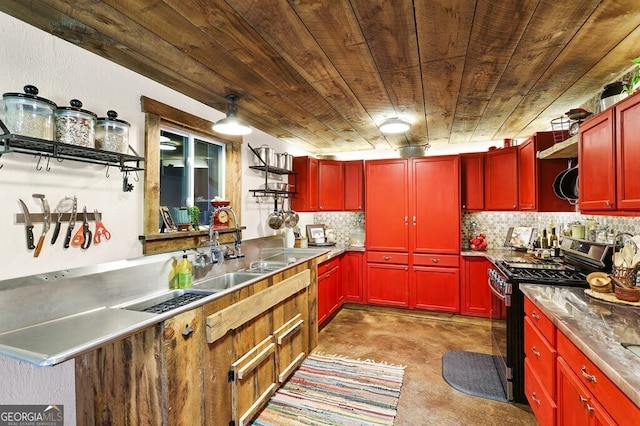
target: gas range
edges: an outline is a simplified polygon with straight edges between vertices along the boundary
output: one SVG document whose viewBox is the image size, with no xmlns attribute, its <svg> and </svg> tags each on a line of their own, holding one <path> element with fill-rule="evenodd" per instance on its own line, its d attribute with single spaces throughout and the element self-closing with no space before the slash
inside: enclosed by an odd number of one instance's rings
<svg viewBox="0 0 640 426">
<path fill-rule="evenodd" d="M 496 265 L 504 274 L 507 281 L 514 283 L 520 283 L 524 282 L 528 283 L 556 285 L 577 286 L 587 286 L 586 280 L 586 276 L 588 272 L 584 272 L 571 265 L 564 263 L 560 260 L 546 261 L 540 261 L 537 259 L 531 259 L 526 258 L 514 258 L 507 260 L 495 261 Z"/>
</svg>

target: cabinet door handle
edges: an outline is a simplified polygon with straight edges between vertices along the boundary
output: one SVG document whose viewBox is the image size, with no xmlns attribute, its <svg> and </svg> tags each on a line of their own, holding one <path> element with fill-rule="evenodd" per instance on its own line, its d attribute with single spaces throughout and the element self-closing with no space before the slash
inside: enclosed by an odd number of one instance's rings
<svg viewBox="0 0 640 426">
<path fill-rule="evenodd" d="M 413 217 L 413 224 L 415 227 L 417 223 L 417 219 L 415 215 Z"/>
<path fill-rule="evenodd" d="M 408 225 L 408 216 L 406 216 L 404 217 L 405 225 Z"/>
<path fill-rule="evenodd" d="M 517 207 L 517 205 L 514 204 L 513 207 L 514 211 Z"/>
<path fill-rule="evenodd" d="M 391 260 L 391 256 L 385 256 L 387 255 L 383 256 L 383 259 L 387 261 L 390 260 Z"/>
<path fill-rule="evenodd" d="M 532 400 L 539 406 L 541 405 L 541 403 L 539 399 L 537 399 L 536 392 L 533 392 L 531 396 Z"/>
<path fill-rule="evenodd" d="M 607 207 L 611 207 L 612 205 L 611 201 L 607 200 L 605 202 L 605 206 Z"/>
<path fill-rule="evenodd" d="M 187 324 L 184 329 L 182 333 L 183 337 L 187 338 L 189 336 L 193 333 L 194 329 Z"/>
<path fill-rule="evenodd" d="M 597 383 L 597 379 L 596 379 L 595 375 L 588 374 L 586 371 L 586 367 L 587 366 L 583 365 L 581 367 L 581 372 L 583 376 L 585 378 L 593 383 Z"/>
<path fill-rule="evenodd" d="M 541 355 L 542 354 L 538 351 L 537 351 L 535 346 L 532 346 L 531 351 L 533 354 L 539 358 Z"/>
<path fill-rule="evenodd" d="M 531 317 L 535 319 L 536 320 L 540 320 L 540 316 L 534 311 L 531 313 Z"/>
<path fill-rule="evenodd" d="M 438 262 L 439 264 L 440 260 L 439 258 L 432 258 L 431 260 L 432 262 L 437 264 Z"/>
</svg>

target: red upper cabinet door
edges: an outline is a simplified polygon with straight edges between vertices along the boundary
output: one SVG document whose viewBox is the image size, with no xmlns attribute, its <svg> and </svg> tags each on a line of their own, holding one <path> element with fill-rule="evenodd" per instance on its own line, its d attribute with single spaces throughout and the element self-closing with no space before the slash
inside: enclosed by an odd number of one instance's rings
<svg viewBox="0 0 640 426">
<path fill-rule="evenodd" d="M 482 211 L 484 208 L 484 165 L 485 153 L 475 153 L 473 154 L 462 154 L 460 162 L 461 172 L 461 187 L 462 209 L 468 211 Z"/>
<path fill-rule="evenodd" d="M 518 206 L 519 210 L 536 210 L 536 190 L 537 174 L 536 153 L 535 138 L 531 136 L 518 146 L 519 166 L 518 187 Z"/>
<path fill-rule="evenodd" d="M 616 209 L 616 192 L 614 126 L 614 109 L 611 108 L 582 123 L 580 127 L 580 138 L 578 154 L 579 162 L 578 184 L 579 194 L 579 207 L 581 211 L 604 211 Z"/>
<path fill-rule="evenodd" d="M 494 150 L 485 153 L 485 210 L 509 211 L 518 209 L 518 146 Z"/>
<path fill-rule="evenodd" d="M 408 164 L 407 159 L 395 159 L 391 160 L 371 160 L 365 162 L 365 179 L 366 245 L 368 250 L 392 251 L 409 252 L 409 236 L 408 227 L 409 223 Z"/>
<path fill-rule="evenodd" d="M 424 253 L 459 254 L 460 250 L 460 181 L 459 156 L 435 156 L 411 160 L 411 213 L 409 219 L 412 251 Z"/>
<path fill-rule="evenodd" d="M 344 208 L 344 173 L 343 162 L 334 160 L 319 160 L 318 165 L 318 211 L 342 211 Z"/>
<path fill-rule="evenodd" d="M 615 105 L 616 117 L 616 155 L 617 187 L 617 209 L 622 210 L 640 210 L 640 180 L 638 176 L 638 168 L 640 164 L 640 94 L 636 94 Z"/>
<path fill-rule="evenodd" d="M 364 162 L 361 160 L 356 160 L 354 161 L 348 161 L 344 162 L 344 211 L 364 211 Z"/>
<path fill-rule="evenodd" d="M 289 183 L 295 184 L 295 194 L 291 200 L 291 209 L 303 212 L 313 212 L 318 210 L 318 160 L 311 157 L 294 157 L 293 162 L 293 169 L 296 174 L 289 176 Z"/>
</svg>

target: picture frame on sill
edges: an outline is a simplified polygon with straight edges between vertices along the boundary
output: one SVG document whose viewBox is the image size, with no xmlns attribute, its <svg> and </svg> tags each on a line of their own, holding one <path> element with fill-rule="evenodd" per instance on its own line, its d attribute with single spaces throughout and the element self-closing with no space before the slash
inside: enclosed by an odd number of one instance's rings
<svg viewBox="0 0 640 426">
<path fill-rule="evenodd" d="M 160 214 L 162 218 L 162 224 L 160 232 L 162 233 L 167 232 L 176 232 L 177 228 L 174 221 L 169 209 L 167 206 L 160 206 Z"/>
<path fill-rule="evenodd" d="M 325 235 L 324 228 L 324 224 L 315 224 L 311 225 L 306 225 L 307 235 L 310 242 L 320 242 L 319 239 L 324 243 Z"/>
</svg>

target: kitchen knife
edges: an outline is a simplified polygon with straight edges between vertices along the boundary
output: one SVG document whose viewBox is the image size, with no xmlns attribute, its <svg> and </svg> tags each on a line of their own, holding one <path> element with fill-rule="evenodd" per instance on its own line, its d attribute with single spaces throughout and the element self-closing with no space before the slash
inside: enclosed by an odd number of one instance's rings
<svg viewBox="0 0 640 426">
<path fill-rule="evenodd" d="M 36 198 L 41 200 L 43 208 L 43 217 L 44 225 L 42 233 L 40 237 L 34 253 L 34 257 L 38 257 L 42 249 L 46 234 L 50 228 L 50 220 L 51 218 L 49 205 L 44 195 L 42 194 L 32 194 L 33 198 Z"/>
<path fill-rule="evenodd" d="M 71 217 L 69 223 L 66 235 L 64 244 L 64 248 L 69 248 L 72 236 L 72 232 L 75 226 L 75 224 L 77 216 L 77 199 L 74 195 L 73 200 L 73 205 L 71 213 Z"/>
<path fill-rule="evenodd" d="M 33 228 L 34 227 L 30 217 L 29 211 L 26 205 L 23 200 L 19 199 L 20 204 L 25 218 L 25 225 L 27 245 L 28 249 L 31 250 L 35 249 L 34 241 Z"/>
</svg>

